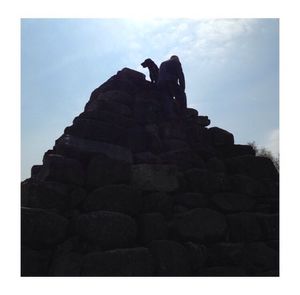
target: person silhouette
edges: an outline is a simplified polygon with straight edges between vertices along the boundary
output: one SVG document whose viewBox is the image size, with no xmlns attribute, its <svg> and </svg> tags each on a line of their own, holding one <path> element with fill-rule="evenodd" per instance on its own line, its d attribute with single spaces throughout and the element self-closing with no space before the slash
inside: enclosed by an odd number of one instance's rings
<svg viewBox="0 0 300 295">
<path fill-rule="evenodd" d="M 172 115 L 172 101 L 174 97 L 180 115 L 184 114 L 184 112 L 187 106 L 185 90 L 185 79 L 181 64 L 179 59 L 177 55 L 172 55 L 169 60 L 162 62 L 159 69 L 158 84 L 159 88 L 163 91 L 166 98 L 165 104 L 165 108 L 168 114 Z"/>
</svg>

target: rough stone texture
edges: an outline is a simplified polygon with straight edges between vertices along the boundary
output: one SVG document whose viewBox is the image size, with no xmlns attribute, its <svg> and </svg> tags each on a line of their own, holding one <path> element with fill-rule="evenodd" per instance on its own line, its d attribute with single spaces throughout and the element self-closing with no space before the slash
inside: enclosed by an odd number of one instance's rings
<svg viewBox="0 0 300 295">
<path fill-rule="evenodd" d="M 218 266 L 214 267 L 208 267 L 202 270 L 200 273 L 201 276 L 216 277 L 222 277 L 233 276 L 238 277 L 243 276 L 241 277 L 247 276 L 247 272 L 242 268 L 241 267 L 229 266 Z"/>
<path fill-rule="evenodd" d="M 147 248 L 141 248 L 123 249 L 119 249 L 102 252 L 96 252 L 87 254 L 84 258 L 82 269 L 82 275 L 85 276 L 151 276 L 153 272 L 152 258 Z"/>
<path fill-rule="evenodd" d="M 168 232 L 167 225 L 166 223 L 163 215 L 159 213 L 147 213 L 149 214 L 144 214 L 140 216 L 139 221 L 139 233 L 140 239 L 142 243 L 146 244 L 154 240 L 160 240 L 167 239 Z"/>
<path fill-rule="evenodd" d="M 247 155 L 250 155 L 255 156 L 255 152 L 252 146 L 248 145 L 244 145 L 236 144 L 235 145 L 229 146 L 224 146 L 218 147 L 218 150 L 221 155 L 225 158 L 229 158 Z"/>
<path fill-rule="evenodd" d="M 181 238 L 188 241 L 195 241 L 199 242 L 212 241 L 216 241 L 221 239 L 224 237 L 227 227 L 225 216 L 213 210 L 204 208 L 197 208 L 177 216 L 173 226 L 175 231 L 178 235 Z"/>
<path fill-rule="evenodd" d="M 208 255 L 208 264 L 214 266 L 238 266 L 242 267 L 242 262 L 244 254 L 244 244 L 242 243 L 238 243 L 223 242 L 215 244 L 214 244 L 208 247 L 207 251 Z"/>
<path fill-rule="evenodd" d="M 251 275 L 262 275 L 263 272 L 270 271 L 276 269 L 278 270 L 279 264 L 279 259 L 278 252 L 273 249 L 269 247 L 263 242 L 257 242 L 255 243 L 250 243 L 246 245 L 244 250 L 243 257 L 243 264 L 250 276 Z M 277 274 L 272 274 L 275 275 Z"/>
<path fill-rule="evenodd" d="M 95 188 L 106 185 L 115 184 L 125 183 L 129 183 L 131 175 L 131 169 L 129 164 L 103 155 L 99 155 L 92 159 L 89 164 L 87 170 L 87 180 L 86 180 L 88 188 Z"/>
<path fill-rule="evenodd" d="M 157 191 L 168 192 L 176 190 L 178 187 L 177 170 L 175 166 L 165 165 L 156 165 L 142 164 L 132 165 L 132 183 L 139 188 L 146 191 Z"/>
<path fill-rule="evenodd" d="M 212 140 L 212 143 L 216 146 L 224 146 L 233 145 L 234 143 L 234 139 L 233 135 L 229 132 L 220 128 L 216 127 L 211 127 L 213 128 L 209 128 L 209 132 L 211 136 Z"/>
<path fill-rule="evenodd" d="M 244 174 L 256 179 L 269 179 L 278 180 L 278 173 L 274 165 L 270 159 L 265 157 L 245 156 L 239 156 L 241 157 L 232 158 L 227 161 L 227 167 L 229 172 L 237 174 Z"/>
<path fill-rule="evenodd" d="M 54 245 L 58 243 L 64 239 L 66 234 L 68 224 L 68 220 L 61 216 L 51 212 L 45 210 L 39 209 L 26 208 L 24 207 L 21 212 L 21 235 L 22 243 L 31 247 L 34 249 L 39 249 L 44 247 L 48 247 Z"/>
<path fill-rule="evenodd" d="M 176 242 L 167 240 L 157 240 L 159 241 L 154 241 L 149 244 L 149 249 L 154 258 L 155 264 L 155 275 L 162 276 L 185 276 L 190 275 L 191 271 L 191 265 L 190 263 L 187 249 L 182 245 Z"/>
<path fill-rule="evenodd" d="M 55 181 L 72 184 L 81 185 L 84 183 L 84 175 L 82 167 L 79 161 L 72 159 L 67 158 L 60 155 L 52 155 L 45 156 L 43 166 L 37 175 L 37 179 L 43 181 Z"/>
<path fill-rule="evenodd" d="M 232 212 L 247 211 L 252 210 L 255 204 L 255 200 L 245 195 L 232 193 L 219 193 L 214 195 L 213 195 L 211 199 L 214 204 L 215 204 L 217 208 L 224 212 Z"/>
<path fill-rule="evenodd" d="M 51 250 L 33 250 L 27 247 L 22 247 L 21 250 L 21 276 L 47 276 L 48 274 L 48 265 L 51 260 Z"/>
<path fill-rule="evenodd" d="M 69 154 L 75 157 L 79 158 L 83 158 L 88 157 L 90 158 L 98 154 L 104 155 L 112 159 L 128 163 L 132 163 L 132 153 L 127 148 L 114 144 L 103 142 L 91 140 L 83 139 L 82 138 L 66 134 L 61 136 L 58 140 L 56 140 L 55 148 L 58 153 L 65 154 Z"/>
<path fill-rule="evenodd" d="M 192 273 L 197 274 L 199 274 L 204 266 L 206 262 L 208 257 L 207 248 L 206 246 L 201 244 L 199 245 L 191 242 L 187 242 L 185 245 L 186 248 L 189 254 L 191 269 L 192 267 Z"/>
<path fill-rule="evenodd" d="M 43 165 L 33 165 L 30 178 L 21 183 L 21 205 L 25 207 L 21 214 L 21 276 L 30 276 L 279 276 L 279 174 L 270 159 L 256 156 L 253 148 L 248 145 L 234 144 L 234 136 L 230 132 L 217 127 L 208 128 L 210 121 L 208 117 L 189 107 L 182 115 L 178 113 L 176 102 L 170 100 L 170 106 L 175 112 L 173 116 L 168 116 L 165 107 L 165 95 L 158 86 L 145 79 L 145 75 L 125 67 L 93 91 L 83 111 L 44 154 Z"/>
<path fill-rule="evenodd" d="M 168 164 L 175 165 L 181 170 L 187 170 L 193 168 L 199 168 L 203 169 L 205 168 L 205 164 L 201 157 L 191 150 L 189 149 L 181 149 L 179 150 L 171 151 L 160 154 L 161 159 L 163 163 Z"/>
<path fill-rule="evenodd" d="M 54 258 L 53 261 L 52 265 L 50 267 L 49 275 L 54 276 L 79 276 L 81 271 L 82 256 L 83 255 L 75 252 L 70 252 L 62 255 L 60 255 Z"/>
<path fill-rule="evenodd" d="M 239 174 L 235 175 L 234 175 L 229 178 L 230 180 L 231 190 L 236 193 L 239 193 L 251 196 L 258 196 L 263 194 L 262 187 L 260 183 L 256 180 L 250 177 L 244 175 Z"/>
<path fill-rule="evenodd" d="M 166 193 L 162 192 L 157 192 L 153 193 L 146 193 L 142 195 L 142 211 L 145 213 L 157 212 L 161 213 L 165 215 L 169 215 L 171 214 L 174 202 L 174 197 Z"/>
<path fill-rule="evenodd" d="M 230 183 L 229 179 L 226 174 L 222 173 L 214 173 L 204 169 L 199 169 L 191 169 L 186 171 L 184 175 L 187 183 L 186 185 L 186 189 L 190 189 L 190 191 L 197 192 L 210 193 L 214 193 L 222 191 L 226 191 L 230 190 Z"/>
<path fill-rule="evenodd" d="M 58 182 L 44 181 L 46 182 L 30 179 L 23 182 L 21 186 L 21 205 L 24 207 L 36 208 L 51 209 L 61 211 L 63 210 L 76 208 L 84 199 L 86 195 L 85 190 L 81 187 L 70 185 L 66 185 Z"/>
<path fill-rule="evenodd" d="M 262 230 L 262 234 L 263 236 L 266 241 L 271 240 L 279 240 L 279 215 L 277 214 L 262 214 L 258 213 L 257 216 L 258 221 Z"/>
<path fill-rule="evenodd" d="M 199 193 L 181 193 L 183 194 L 178 194 L 175 198 L 175 203 L 178 205 L 183 206 L 190 209 L 199 208 L 204 208 L 208 206 L 208 198 L 206 195 Z"/>
<path fill-rule="evenodd" d="M 256 214 L 254 213 L 249 213 L 241 212 L 243 213 L 238 213 L 230 215 L 227 216 L 227 219 L 229 227 L 229 234 L 230 238 L 233 242 L 252 241 L 256 241 L 261 239 L 262 237 L 262 231 Z"/>
<path fill-rule="evenodd" d="M 116 126 L 112 124 L 104 122 L 99 122 L 94 120 L 79 118 L 74 121 L 73 125 L 65 129 L 64 133 L 67 134 L 85 139 L 105 142 L 109 143 L 122 144 L 125 140 L 124 136 L 125 130 L 124 128 Z"/>
<path fill-rule="evenodd" d="M 124 214 L 115 212 L 103 211 L 97 211 L 86 214 L 83 214 L 77 217 L 73 222 L 74 232 L 83 238 L 89 241 L 98 245 L 104 249 L 111 249 L 119 247 L 126 247 L 131 245 L 135 242 L 137 230 L 135 221 L 130 217 Z"/>
<path fill-rule="evenodd" d="M 127 185 L 122 184 L 118 185 L 112 185 L 99 188 L 90 193 L 87 198 L 84 205 L 85 210 L 90 211 L 99 211 L 97 210 L 112 211 L 119 212 L 131 215 L 135 215 L 139 213 L 141 209 L 142 204 L 140 191 L 133 187 Z"/>
</svg>

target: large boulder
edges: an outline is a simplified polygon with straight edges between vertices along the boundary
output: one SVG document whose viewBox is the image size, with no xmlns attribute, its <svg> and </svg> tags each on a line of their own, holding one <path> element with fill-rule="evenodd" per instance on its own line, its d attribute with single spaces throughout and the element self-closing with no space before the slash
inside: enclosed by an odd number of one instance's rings
<svg viewBox="0 0 300 295">
<path fill-rule="evenodd" d="M 96 188 L 102 186 L 114 184 L 120 184 L 129 183 L 131 174 L 131 167 L 129 163 L 105 156 L 106 155 L 99 155 L 93 158 L 92 158 L 87 168 L 87 176 L 86 183 L 89 188 Z"/>
<path fill-rule="evenodd" d="M 212 140 L 213 145 L 218 146 L 232 146 L 234 143 L 234 135 L 229 132 L 220 128 L 216 127 L 213 127 L 208 129 L 210 135 Z"/>
<path fill-rule="evenodd" d="M 87 198 L 84 204 L 85 211 L 96 211 L 100 210 L 107 211 L 114 211 L 124 213 L 130 215 L 135 215 L 139 213 L 141 209 L 141 192 L 132 186 L 120 184 L 121 185 L 111 185 L 102 187 L 95 190 L 90 193 Z"/>
<path fill-rule="evenodd" d="M 207 265 L 212 266 L 242 266 L 243 253 L 244 249 L 244 245 L 245 244 L 241 243 L 220 242 L 215 244 L 210 245 L 207 249 L 208 256 L 207 261 Z"/>
<path fill-rule="evenodd" d="M 134 101 L 134 97 L 130 95 L 123 91 L 117 91 L 112 90 L 112 91 L 101 92 L 96 98 L 92 100 L 88 103 L 87 104 L 85 108 L 85 112 L 96 111 L 107 111 L 121 116 L 128 117 L 132 116 L 132 112 L 129 106 L 131 106 L 132 105 Z"/>
<path fill-rule="evenodd" d="M 142 212 L 147 213 L 158 212 L 163 214 L 169 216 L 172 212 L 174 201 L 174 197 L 164 192 L 154 192 L 152 193 L 144 193 L 141 198 L 142 200 Z"/>
<path fill-rule="evenodd" d="M 89 119 L 79 118 L 74 121 L 72 126 L 65 128 L 64 133 L 70 135 L 79 137 L 83 139 L 93 140 L 115 144 L 121 144 L 125 142 L 125 129 L 121 127 L 108 123 Z"/>
<path fill-rule="evenodd" d="M 251 145 L 247 145 L 233 144 L 235 145 L 231 145 L 219 146 L 217 149 L 222 157 L 225 158 L 229 158 L 247 155 L 255 155 L 255 151 Z"/>
<path fill-rule="evenodd" d="M 121 249 L 111 250 L 103 252 L 95 252 L 87 254 L 84 258 L 83 262 L 81 275 L 86 276 L 151 276 L 153 273 L 153 265 L 152 258 L 147 248 L 141 248 Z"/>
<path fill-rule="evenodd" d="M 160 134 L 163 139 L 170 139 L 185 140 L 186 138 L 186 133 L 184 127 L 184 126 L 178 124 L 178 122 L 170 121 L 169 121 L 161 124 L 160 125 Z"/>
<path fill-rule="evenodd" d="M 77 207 L 84 199 L 86 195 L 85 190 L 81 187 L 70 185 L 66 185 L 58 182 L 46 181 L 37 181 L 30 179 L 22 182 L 21 189 L 21 205 L 24 207 L 36 208 L 51 209 L 55 209 L 61 211 L 67 209 L 72 209 Z"/>
<path fill-rule="evenodd" d="M 213 210 L 205 208 L 198 208 L 181 214 L 176 217 L 173 223 L 173 228 L 178 237 L 186 241 L 205 242 L 218 241 L 224 238 L 227 228 L 227 224 L 225 216 Z"/>
<path fill-rule="evenodd" d="M 60 210 L 64 208 L 68 197 L 68 191 L 67 186 L 58 182 L 47 182 L 35 181 L 31 179 L 26 179 L 28 180 L 23 181 L 21 185 L 21 205 L 24 207 L 37 208 L 52 209 L 56 209 Z"/>
<path fill-rule="evenodd" d="M 209 204 L 209 202 L 207 197 L 205 194 L 197 193 L 180 193 L 175 196 L 175 202 L 176 204 L 190 209 L 199 208 L 204 208 L 208 206 Z"/>
<path fill-rule="evenodd" d="M 162 143 L 159 137 L 158 132 L 156 125 L 152 125 L 142 126 L 137 125 L 130 128 L 128 129 L 126 134 L 127 138 L 127 142 L 126 144 L 134 153 L 149 152 L 157 153 L 161 151 L 162 149 Z"/>
<path fill-rule="evenodd" d="M 247 276 L 247 273 L 245 269 L 241 267 L 233 266 L 216 266 L 214 267 L 207 267 L 202 269 L 199 273 L 200 277 L 201 276 L 207 277 L 205 276 L 212 277 L 242 277 Z"/>
<path fill-rule="evenodd" d="M 134 154 L 134 163 L 137 164 L 161 164 L 161 160 L 160 157 L 150 152 L 140 152 L 142 153 L 138 153 Z"/>
<path fill-rule="evenodd" d="M 67 231 L 68 224 L 68 220 L 61 216 L 51 212 L 41 209 L 24 208 L 21 211 L 21 241 L 23 245 L 27 245 L 33 249 L 40 249 L 50 247 L 61 242 L 65 238 Z"/>
<path fill-rule="evenodd" d="M 33 250 L 27 247 L 21 247 L 21 276 L 47 276 L 48 274 L 48 266 L 51 259 L 51 250 Z"/>
<path fill-rule="evenodd" d="M 229 159 L 226 162 L 228 171 L 233 174 L 244 174 L 248 176 L 259 180 L 264 179 L 271 179 L 275 181 L 278 180 L 278 172 L 275 167 L 273 163 L 269 158 L 265 157 L 257 157 L 249 155 L 245 155 L 247 156 L 242 156 Z"/>
<path fill-rule="evenodd" d="M 245 245 L 245 248 L 243 253 L 242 262 L 249 275 L 263 275 L 264 272 L 273 270 L 273 276 L 278 276 L 279 268 L 279 252 L 269 247 L 263 242 L 257 242 L 253 243 L 249 243 Z"/>
<path fill-rule="evenodd" d="M 193 192 L 210 193 L 214 193 L 222 191 L 230 191 L 230 183 L 229 179 L 227 175 L 223 173 L 215 173 L 208 170 L 203 169 L 193 168 L 185 171 L 184 175 L 186 182 L 186 189 L 187 189 Z"/>
<path fill-rule="evenodd" d="M 209 116 L 198 116 L 195 121 L 196 121 L 197 124 L 201 127 L 205 127 L 209 126 L 211 122 L 210 121 L 208 117 Z"/>
<path fill-rule="evenodd" d="M 159 165 L 141 164 L 136 165 L 132 165 L 132 183 L 139 188 L 146 191 L 156 191 L 169 192 L 174 191 L 179 187 L 178 180 L 178 174 L 177 170 L 175 166 L 167 165 Z"/>
<path fill-rule="evenodd" d="M 229 177 L 231 189 L 232 192 L 243 194 L 255 197 L 258 196 L 263 195 L 265 190 L 264 189 L 260 182 L 248 176 L 239 174 L 237 174 Z"/>
<path fill-rule="evenodd" d="M 215 173 L 226 173 L 226 167 L 223 160 L 220 159 L 216 157 L 212 157 L 214 158 L 210 158 L 207 162 L 207 169 L 212 172 Z"/>
<path fill-rule="evenodd" d="M 146 244 L 154 240 L 160 240 L 167 239 L 168 230 L 166 221 L 165 220 L 164 216 L 160 213 L 148 213 L 140 216 L 138 220 L 139 230 L 139 237 L 142 243 Z"/>
<path fill-rule="evenodd" d="M 124 69 L 120 71 L 109 79 L 103 84 L 96 89 L 91 93 L 90 101 L 92 101 L 98 97 L 101 93 L 104 93 L 110 91 L 117 91 L 124 92 L 131 96 L 132 96 L 137 92 L 138 92 L 141 87 L 145 87 L 146 82 L 145 79 L 145 75 L 136 71 L 130 69 L 124 68 Z"/>
<path fill-rule="evenodd" d="M 182 245 L 174 241 L 164 240 L 158 240 L 150 243 L 148 247 L 149 247 L 150 252 L 153 256 L 155 264 L 155 275 L 162 276 L 187 276 L 191 274 L 191 265 L 187 249 Z"/>
<path fill-rule="evenodd" d="M 79 118 L 93 119 L 96 120 L 103 122 L 109 123 L 116 126 L 121 126 L 124 128 L 129 128 L 133 126 L 135 122 L 134 122 L 133 118 L 128 117 L 107 111 L 101 110 L 97 111 L 94 111 L 84 112 L 79 115 Z"/>
<path fill-rule="evenodd" d="M 81 163 L 75 159 L 68 158 L 57 154 L 50 154 L 45 156 L 43 166 L 36 177 L 37 180 L 46 181 L 56 181 L 69 184 L 82 185 L 84 182 L 84 172 Z"/>
<path fill-rule="evenodd" d="M 257 214 L 257 218 L 261 228 L 263 237 L 265 241 L 272 240 L 279 240 L 279 217 L 278 210 L 276 214 L 269 214 L 259 213 Z"/>
<path fill-rule="evenodd" d="M 81 270 L 82 258 L 82 254 L 74 252 L 70 252 L 54 257 L 49 270 L 49 275 L 52 276 L 80 276 Z"/>
<path fill-rule="evenodd" d="M 220 193 L 213 195 L 211 199 L 215 206 L 220 210 L 224 212 L 231 212 L 248 211 L 254 208 L 255 202 L 256 204 L 255 199 L 252 198 L 246 195 L 234 193 Z"/>
<path fill-rule="evenodd" d="M 186 108 L 185 113 L 185 115 L 187 119 L 196 118 L 198 117 L 198 111 L 196 109 L 190 108 Z"/>
<path fill-rule="evenodd" d="M 202 244 L 197 244 L 192 242 L 188 242 L 184 244 L 189 254 L 190 262 L 192 270 L 192 275 L 198 275 L 199 273 L 206 263 L 208 257 L 207 248 L 206 246 Z"/>
<path fill-rule="evenodd" d="M 201 157 L 194 152 L 188 148 L 184 148 L 184 149 L 175 150 L 167 152 L 160 154 L 163 163 L 167 164 L 176 165 L 179 169 L 183 170 L 187 170 L 193 168 L 198 168 L 202 169 L 205 168 L 205 164 Z"/>
<path fill-rule="evenodd" d="M 55 149 L 57 153 L 65 155 L 71 155 L 76 158 L 83 159 L 87 158 L 89 159 L 97 155 L 104 155 L 110 158 L 120 161 L 128 163 L 132 163 L 132 155 L 131 151 L 126 148 L 119 145 L 85 139 L 78 137 L 66 134 L 65 134 L 55 141 Z"/>
<path fill-rule="evenodd" d="M 137 232 L 136 224 L 133 218 L 121 213 L 105 211 L 97 211 L 86 214 L 82 214 L 75 218 L 72 225 L 74 233 L 93 244 L 99 245 L 102 249 L 109 249 L 121 247 L 125 247 L 133 245 L 135 241 Z"/>
<path fill-rule="evenodd" d="M 161 108 L 159 104 L 145 99 L 140 99 L 135 102 L 133 111 L 134 115 L 134 119 L 140 124 L 144 124 L 142 125 L 148 124 L 155 123 L 159 121 L 161 117 Z"/>
<path fill-rule="evenodd" d="M 169 151 L 174 151 L 188 149 L 189 147 L 186 141 L 175 139 L 167 139 L 163 141 L 163 147 L 164 151 L 168 152 Z"/>
<path fill-rule="evenodd" d="M 232 214 L 227 216 L 227 220 L 229 228 L 229 237 L 231 241 L 235 242 L 256 241 L 261 239 L 262 237 L 262 232 L 261 227 L 258 220 L 257 214 L 253 213 L 242 212 L 240 213 Z"/>
</svg>

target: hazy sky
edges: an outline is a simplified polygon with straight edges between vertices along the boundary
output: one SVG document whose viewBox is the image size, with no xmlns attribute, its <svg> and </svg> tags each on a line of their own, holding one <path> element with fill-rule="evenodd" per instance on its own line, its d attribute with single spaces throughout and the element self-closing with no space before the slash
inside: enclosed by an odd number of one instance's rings
<svg viewBox="0 0 300 295">
<path fill-rule="evenodd" d="M 91 91 L 103 83 L 122 68 L 127 67 L 144 72 L 148 76 L 148 72 L 139 65 L 146 58 L 151 57 L 158 65 L 164 60 L 175 54 L 180 57 L 186 79 L 186 87 L 188 106 L 198 109 L 200 115 L 207 115 L 211 121 L 211 126 L 217 126 L 234 133 L 236 143 L 243 144 L 252 141 L 271 150 L 274 155 L 278 155 L 279 124 L 279 19 L 151 19 L 147 20 L 135 19 L 22 19 L 21 24 L 21 115 L 21 132 L 22 180 L 30 176 L 30 170 L 33 165 L 40 164 L 44 153 L 53 147 L 55 140 L 62 134 L 65 127 L 71 125 L 72 121 L 83 109 L 89 98 Z"/>
</svg>

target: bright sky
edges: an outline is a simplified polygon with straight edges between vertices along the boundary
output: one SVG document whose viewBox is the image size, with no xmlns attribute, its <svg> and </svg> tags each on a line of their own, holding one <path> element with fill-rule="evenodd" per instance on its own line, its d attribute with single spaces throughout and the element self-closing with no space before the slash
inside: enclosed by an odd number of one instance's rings
<svg viewBox="0 0 300 295">
<path fill-rule="evenodd" d="M 175 53 L 180 57 L 186 79 L 188 106 L 198 109 L 200 115 L 207 115 L 211 121 L 211 126 L 217 126 L 234 133 L 236 143 L 243 144 L 254 141 L 261 147 L 265 147 L 278 156 L 279 126 L 279 19 L 176 19 L 22 19 L 21 24 L 21 132 L 22 180 L 29 177 L 31 167 L 42 162 L 43 154 L 53 147 L 55 141 L 72 122 L 75 116 L 82 112 L 91 92 L 122 68 L 128 67 L 145 73 L 149 79 L 147 71 L 139 65 L 146 58 L 152 58 L 158 65 Z"/>
</svg>

